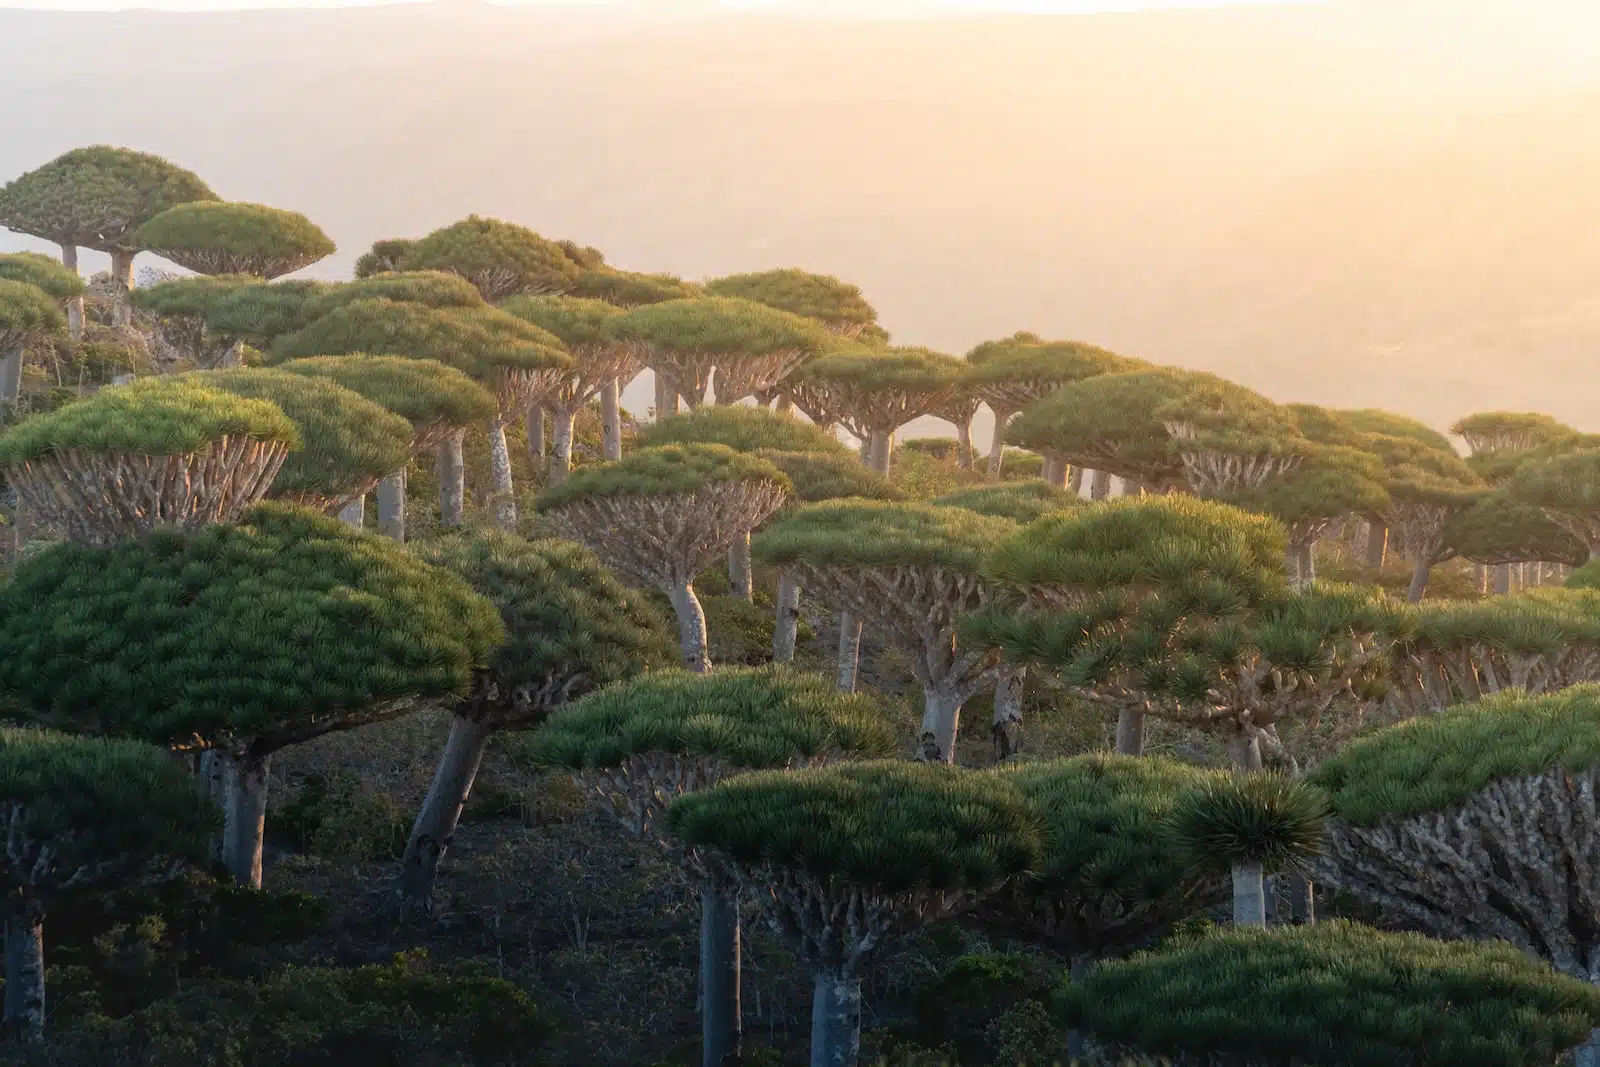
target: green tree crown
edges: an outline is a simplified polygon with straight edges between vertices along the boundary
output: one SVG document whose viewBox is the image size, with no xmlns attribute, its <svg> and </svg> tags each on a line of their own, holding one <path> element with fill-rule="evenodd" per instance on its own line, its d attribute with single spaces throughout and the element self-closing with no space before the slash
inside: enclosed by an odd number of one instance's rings
<svg viewBox="0 0 1600 1067">
<path fill-rule="evenodd" d="M 378 299 L 442 309 L 483 307 L 483 297 L 472 284 L 457 275 L 439 271 L 412 271 L 385 273 L 358 278 L 354 281 L 329 287 L 307 305 L 307 322 L 357 301 Z"/>
<path fill-rule="evenodd" d="M 1329 802 L 1319 789 L 1277 774 L 1217 775 L 1182 794 L 1172 809 L 1173 833 L 1195 867 L 1223 870 L 1237 863 L 1261 864 L 1269 872 L 1296 871 L 1322 852 Z"/>
<path fill-rule="evenodd" d="M 528 738 L 526 752 L 535 763 L 577 771 L 620 767 L 632 757 L 653 754 L 692 757 L 737 768 L 756 769 L 786 767 L 795 762 L 848 757 L 889 756 L 895 743 L 892 729 L 878 707 L 864 695 L 839 693 L 829 679 L 776 666 L 763 668 L 724 668 L 706 676 L 675 670 L 653 672 L 610 685 L 556 712 L 539 732 Z"/>
<path fill-rule="evenodd" d="M 1586 512 L 1600 510 L 1600 449 L 1584 449 L 1529 462 L 1519 467 L 1509 482 L 1508 491 L 1514 498 L 1535 506 L 1563 512 Z"/>
<path fill-rule="evenodd" d="M 488 301 L 494 302 L 517 293 L 569 292 L 581 274 L 581 268 L 567 256 L 559 245 L 522 226 L 474 215 L 435 231 L 405 247 L 396 264 L 400 270 L 439 270 L 458 274 L 474 284 Z"/>
<path fill-rule="evenodd" d="M 43 335 L 65 329 L 65 318 L 57 300 L 41 288 L 25 282 L 0 279 L 0 346 L 9 349 L 17 345 L 26 344 Z"/>
<path fill-rule="evenodd" d="M 180 266 L 204 274 L 247 274 L 270 279 L 301 269 L 337 251 L 334 242 L 303 214 L 257 204 L 215 201 L 198 201 L 175 205 L 143 223 L 130 238 L 135 247 L 152 252 Z"/>
<path fill-rule="evenodd" d="M 1446 531 L 1446 542 L 1459 557 L 1490 566 L 1527 561 L 1557 562 L 1575 566 L 1581 565 L 1589 559 L 1589 548 L 1581 539 L 1554 522 L 1538 507 L 1517 499 L 1503 488 L 1487 494 L 1452 517 Z"/>
<path fill-rule="evenodd" d="M 108 388 L 58 410 L 26 419 L 0 438 L 0 466 L 16 466 L 49 453 L 61 451 L 155 455 L 178 455 L 198 452 L 223 437 L 244 435 L 261 440 L 282 441 L 299 448 L 302 440 L 295 423 L 273 402 L 240 397 L 185 377 L 143 379 L 124 386 Z"/>
<path fill-rule="evenodd" d="M 1396 623 L 1400 651 L 1449 652 L 1469 650 L 1474 646 L 1487 646 L 1521 656 L 1553 655 L 1577 645 L 1600 646 L 1600 594 L 1581 589 L 1544 588 L 1477 601 L 1427 601 L 1411 607 Z"/>
<path fill-rule="evenodd" d="M 591 346 L 612 343 L 604 334 L 604 323 L 624 313 L 621 308 L 601 300 L 562 295 L 520 296 L 510 297 L 498 305 L 501 309 L 548 332 L 568 346 Z"/>
<path fill-rule="evenodd" d="M 817 503 L 794 509 L 782 515 L 753 539 L 752 552 L 763 563 L 780 565 L 802 560 L 823 567 L 870 567 L 931 566 L 976 573 L 990 549 L 1017 529 L 1014 522 L 955 507 L 865 500 L 842 500 Z"/>
<path fill-rule="evenodd" d="M 39 288 L 56 300 L 63 301 L 83 294 L 86 289 L 85 281 L 76 271 L 68 269 L 56 260 L 38 253 L 24 252 L 11 254 L 0 254 L 0 280 L 25 283 Z"/>
<path fill-rule="evenodd" d="M 924 348 L 891 346 L 879 348 L 855 347 L 839 349 L 811 362 L 798 373 L 800 381 L 828 386 L 841 386 L 861 392 L 891 391 L 933 393 L 953 387 L 961 376 L 962 362 L 956 357 Z"/>
<path fill-rule="evenodd" d="M 812 273 L 793 268 L 784 268 L 759 272 L 736 274 L 714 279 L 706 283 L 706 290 L 714 296 L 739 298 L 819 321 L 831 329 L 841 332 L 875 323 L 878 313 L 863 296 L 858 287 L 832 276 Z"/>
<path fill-rule="evenodd" d="M 206 329 L 222 336 L 247 340 L 259 346 L 269 345 L 277 338 L 306 326 L 316 318 L 314 307 L 323 296 L 339 287 L 331 283 L 305 279 L 295 279 L 268 283 L 259 281 L 222 288 L 204 313 Z"/>
<path fill-rule="evenodd" d="M 1006 430 L 1006 442 L 1037 451 L 1055 451 L 1073 462 L 1145 481 L 1158 487 L 1183 481 L 1183 464 L 1172 448 L 1171 437 L 1155 411 L 1180 396 L 1194 376 L 1191 372 L 1161 369 L 1095 376 L 1065 385 L 1023 411 Z"/>
<path fill-rule="evenodd" d="M 835 341 L 820 325 L 802 317 L 750 301 L 726 297 L 711 297 L 696 299 L 680 299 L 639 306 L 605 322 L 604 335 L 611 340 L 640 344 L 671 353 L 756 356 L 791 350 L 818 352 L 829 348 Z"/>
<path fill-rule="evenodd" d="M 408 421 L 416 429 L 439 425 L 459 428 L 491 419 L 497 410 L 494 397 L 464 374 L 435 360 L 353 354 L 292 360 L 278 366 L 281 371 L 328 380 L 363 397 Z"/>
<path fill-rule="evenodd" d="M 1495 411 L 1472 414 L 1461 419 L 1451 426 L 1451 433 L 1463 438 L 1473 452 L 1524 451 L 1578 436 L 1576 430 L 1545 414 Z"/>
<path fill-rule="evenodd" d="M 1378 409 L 1346 409 L 1335 412 L 1343 422 L 1362 434 L 1375 434 L 1390 437 L 1407 438 L 1454 455 L 1454 448 L 1448 438 L 1418 420 Z"/>
<path fill-rule="evenodd" d="M 1050 514 L 1087 506 L 1081 497 L 1063 488 L 1041 481 L 1028 481 L 964 489 L 936 498 L 932 503 L 937 506 L 959 508 L 1025 525 Z"/>
<path fill-rule="evenodd" d="M 726 854 L 741 864 L 802 871 L 815 877 L 893 893 L 917 890 L 984 891 L 1031 868 L 1040 850 L 1041 834 L 1037 813 L 1004 777 L 978 774 L 942 764 L 875 762 L 795 771 L 770 771 L 738 776 L 713 787 L 677 798 L 667 809 L 665 830 L 686 844 Z"/>
<path fill-rule="evenodd" d="M 647 274 L 619 270 L 606 266 L 584 269 L 572 290 L 572 296 L 603 301 L 621 308 L 631 308 L 681 299 L 691 299 L 703 295 L 703 288 L 669 274 Z"/>
<path fill-rule="evenodd" d="M 498 612 L 455 574 L 426 564 L 401 545 L 354 531 L 342 522 L 285 504 L 267 503 L 248 510 L 238 524 L 208 526 L 188 537 L 167 529 L 101 547 L 59 543 L 23 561 L 0 593 L 0 686 L 34 719 L 82 731 L 141 738 L 160 744 L 212 744 L 232 739 L 325 732 L 377 705 L 408 699 L 444 699 L 466 692 L 474 668 L 485 666 L 504 636 Z"/>
<path fill-rule="evenodd" d="M 178 203 L 218 200 L 214 192 L 196 175 L 160 157 L 104 145 L 74 149 L 0 188 L 0 226 L 55 242 L 81 246 L 105 252 L 134 250 L 131 233 L 145 222 Z"/>
<path fill-rule="evenodd" d="M 1308 447 L 1301 445 L 1302 460 L 1293 471 L 1260 487 L 1239 489 L 1220 494 L 1212 498 L 1242 509 L 1274 517 L 1290 528 L 1315 524 L 1347 515 L 1380 515 L 1390 502 L 1380 461 L 1372 454 L 1355 448 L 1312 444 Z"/>
<path fill-rule="evenodd" d="M 189 317 L 207 320 L 229 295 L 246 288 L 254 288 L 262 283 L 248 275 L 198 275 L 167 280 L 152 286 L 133 289 L 128 296 L 135 307 L 158 317 Z M 263 288 L 279 289 L 293 283 L 282 284 Z"/>
<path fill-rule="evenodd" d="M 1142 362 L 1090 344 L 1071 341 L 1045 341 L 1032 334 L 1020 333 L 1009 338 L 981 343 L 967 354 L 966 382 L 974 386 L 1021 381 L 1068 383 L 1103 374 L 1133 371 L 1142 367 Z"/>
<path fill-rule="evenodd" d="M 847 498 L 857 498 L 886 501 L 901 501 L 906 495 L 887 478 L 863 466 L 854 455 L 812 451 L 788 452 L 763 449 L 753 454 L 770 462 L 787 476 L 792 486 L 792 500 L 800 504 Z"/>
<path fill-rule="evenodd" d="M 539 511 L 553 510 L 571 502 L 601 497 L 678 495 L 719 483 L 766 480 L 788 488 L 788 480 L 776 466 L 765 460 L 717 444 L 690 444 L 638 449 L 613 462 L 584 466 L 573 473 L 565 484 L 544 490 L 536 500 Z"/>
<path fill-rule="evenodd" d="M 702 406 L 692 411 L 660 419 L 640 430 L 636 441 L 639 447 L 654 447 L 672 444 L 721 444 L 742 452 L 767 450 L 842 455 L 853 455 L 849 449 L 821 427 L 794 417 L 778 414 L 759 407 L 720 404 Z"/>
<path fill-rule="evenodd" d="M 414 239 L 396 238 L 398 239 L 382 239 L 375 242 L 370 250 L 359 257 L 354 269 L 355 279 L 365 279 L 381 273 L 393 273 L 401 270 L 400 264 L 402 260 L 416 242 Z"/>
<path fill-rule="evenodd" d="M 1336 447 L 1359 448 L 1362 441 L 1362 433 L 1344 412 L 1310 404 L 1292 403 L 1285 406 L 1301 435 L 1314 443 Z"/>
<path fill-rule="evenodd" d="M 1591 560 L 1573 571 L 1568 577 L 1564 585 L 1568 589 L 1580 590 L 1587 589 L 1600 589 L 1600 560 Z"/>
<path fill-rule="evenodd" d="M 1395 503 L 1406 504 L 1419 503 L 1464 508 L 1481 498 L 1487 491 L 1487 484 L 1452 450 L 1442 450 L 1414 437 L 1401 437 L 1372 433 L 1363 437 L 1363 447 L 1380 459 L 1385 475 L 1387 492 Z"/>
</svg>

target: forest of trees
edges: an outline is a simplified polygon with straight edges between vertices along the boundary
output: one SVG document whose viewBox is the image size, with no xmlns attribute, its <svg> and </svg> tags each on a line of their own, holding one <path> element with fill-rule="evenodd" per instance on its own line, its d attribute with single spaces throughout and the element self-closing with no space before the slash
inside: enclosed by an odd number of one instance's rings
<svg viewBox="0 0 1600 1067">
<path fill-rule="evenodd" d="M 0 187 L 0 226 L 62 249 L 0 256 L 0 461 L 6 529 L 0 604 L 0 816 L 7 820 L 3 1063 L 34 1065 L 481 1065 L 1017 1067 L 1075 1063 L 1340 1067 L 1600 1067 L 1600 439 L 1537 413 L 1466 413 L 1445 434 L 1398 413 L 1277 403 L 1221 377 L 1021 331 L 957 355 L 895 344 L 856 285 L 789 267 L 697 281 L 621 267 L 583 243 L 484 216 L 373 244 L 346 282 L 287 277 L 336 251 L 326 232 L 293 210 L 221 200 L 201 177 L 159 156 L 100 145 L 67 152 Z M 623 409 L 621 388 L 648 372 L 656 390 L 647 418 Z M 953 435 L 905 440 L 904 426 L 931 415 Z M 110 255 L 110 274 L 80 276 L 82 248 Z M 992 440 L 972 440 L 980 405 L 995 416 Z"/>
</svg>

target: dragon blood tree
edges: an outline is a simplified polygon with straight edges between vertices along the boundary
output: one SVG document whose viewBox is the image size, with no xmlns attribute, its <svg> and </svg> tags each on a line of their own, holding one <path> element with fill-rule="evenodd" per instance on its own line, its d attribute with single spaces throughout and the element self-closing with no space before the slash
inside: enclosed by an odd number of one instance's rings
<svg viewBox="0 0 1600 1067">
<path fill-rule="evenodd" d="M 1483 495 L 1473 506 L 1454 516 L 1447 531 L 1446 542 L 1456 555 L 1492 570 L 1495 593 L 1509 593 L 1511 565 L 1552 562 L 1574 567 L 1583 565 L 1590 557 L 1589 547 L 1570 530 L 1555 522 L 1540 508 L 1516 499 L 1504 487 Z"/>
<path fill-rule="evenodd" d="M 936 409 L 960 388 L 961 361 L 954 357 L 922 348 L 893 347 L 875 348 L 860 347 L 824 356 L 803 368 L 788 384 L 798 406 L 809 414 L 825 410 L 868 447 L 869 466 L 883 475 L 889 474 L 893 434 L 907 423 Z"/>
<path fill-rule="evenodd" d="M 14 405 L 20 395 L 21 376 L 26 350 L 29 346 L 60 332 L 66 324 L 58 302 L 44 289 L 30 283 L 0 278 L 0 402 Z"/>
<path fill-rule="evenodd" d="M 1442 450 L 1411 437 L 1397 437 L 1384 434 L 1366 434 L 1360 446 L 1380 459 L 1390 502 L 1382 517 L 1392 539 L 1398 539 L 1401 554 L 1415 564 L 1407 600 L 1415 604 L 1424 597 L 1432 568 L 1456 556 L 1449 537 L 1451 522 L 1488 495 L 1489 487 L 1453 450 Z"/>
<path fill-rule="evenodd" d="M 326 377 L 309 377 L 276 369 L 238 368 L 201 372 L 186 377 L 214 391 L 228 393 L 249 400 L 266 401 L 281 409 L 299 431 L 300 447 L 291 449 L 266 495 L 315 510 L 335 514 L 364 497 L 384 478 L 407 465 L 413 435 L 412 426 L 401 416 Z"/>
<path fill-rule="evenodd" d="M 991 589 L 979 571 L 984 554 L 1016 529 L 1016 524 L 961 509 L 926 505 L 847 500 L 806 506 L 782 516 L 754 539 L 754 554 L 761 562 L 783 567 L 827 606 L 869 622 L 883 640 L 904 654 L 924 694 L 924 712 L 917 757 L 925 761 L 954 763 L 961 707 L 996 681 L 997 658 L 989 647 L 970 647 L 955 636 L 962 616 L 987 604 Z"/>
<path fill-rule="evenodd" d="M 110 254 L 112 279 L 119 293 L 126 294 L 132 287 L 132 265 L 139 248 L 132 235 L 143 223 L 177 204 L 218 199 L 200 177 L 157 156 L 104 145 L 74 149 L 0 187 L 0 226 L 61 245 L 63 265 L 76 273 L 79 246 Z M 80 337 L 84 318 L 80 296 L 69 305 L 68 321 L 74 337 Z M 116 311 L 117 324 L 128 324 L 131 309 L 123 301 Z"/>
<path fill-rule="evenodd" d="M 1600 442 L 1584 437 L 1571 448 L 1558 447 L 1553 454 L 1531 458 L 1522 464 L 1510 478 L 1506 490 L 1514 499 L 1538 508 L 1551 520 L 1582 541 L 1587 548 L 1589 560 L 1600 558 L 1600 479 Z"/>
<path fill-rule="evenodd" d="M 375 240 L 370 250 L 358 257 L 353 273 L 356 279 L 364 279 L 377 274 L 399 272 L 401 260 L 415 243 L 415 239 L 401 238 Z"/>
<path fill-rule="evenodd" d="M 789 494 L 789 480 L 771 463 L 719 445 L 684 445 L 637 450 L 621 460 L 578 470 L 564 485 L 547 490 L 538 497 L 538 509 L 562 534 L 586 545 L 630 581 L 666 592 L 677 616 L 684 667 L 695 673 L 710 671 L 704 612 L 693 587 L 693 579 L 781 506 Z"/>
<path fill-rule="evenodd" d="M 158 338 L 197 368 L 210 369 L 239 362 L 247 333 L 231 321 L 224 327 L 216 321 L 215 310 L 232 294 L 254 283 L 248 276 L 199 276 L 172 279 L 130 293 L 130 304 L 152 318 Z M 291 314 L 284 305 L 288 302 L 278 298 L 274 303 L 274 316 L 281 318 Z M 305 301 L 302 296 L 295 300 L 296 307 Z M 266 288 L 280 289 L 296 283 Z"/>
<path fill-rule="evenodd" d="M 1586 684 L 1540 698 L 1512 693 L 1394 726 L 1352 744 L 1319 765 L 1309 778 L 1329 794 L 1334 815 L 1324 857 L 1314 863 L 1319 878 L 1417 929 L 1439 937 L 1506 942 L 1567 975 L 1594 984 L 1600 977 L 1600 816 L 1595 801 L 1600 773 L 1600 688 Z M 1596 1030 L 1575 1058 L 1579 1067 L 1600 1063 L 1600 1030 Z M 1600 1026 L 1600 1015 L 1592 1015 L 1586 1026 Z"/>
<path fill-rule="evenodd" d="M 561 485 L 571 471 L 575 421 L 579 411 L 609 389 L 614 401 L 622 383 L 633 380 L 643 368 L 630 346 L 606 338 L 603 329 L 606 322 L 625 313 L 620 309 L 604 302 L 565 296 L 512 297 L 501 305 L 502 309 L 558 337 L 574 360 L 574 366 L 561 385 L 544 399 L 544 407 L 553 415 L 553 460 L 549 469 L 549 484 Z M 607 411 L 603 419 L 605 459 L 620 459 L 620 411 Z"/>
<path fill-rule="evenodd" d="M 387 539 L 365 537 L 333 519 L 278 502 L 248 510 L 237 524 L 215 524 L 188 535 L 167 529 L 103 546 L 58 544 L 22 562 L 0 594 L 0 683 L 26 716 L 46 726 L 135 738 L 185 751 L 215 752 L 226 784 L 222 861 L 240 883 L 259 886 L 271 754 L 324 734 L 384 721 L 468 691 L 474 669 L 485 666 L 503 636 L 498 612 L 458 577 L 423 561 Z"/>
<path fill-rule="evenodd" d="M 82 894 L 114 888 L 122 889 L 175 874 L 184 861 L 203 862 L 216 825 L 216 810 L 196 787 L 192 776 L 160 748 L 132 741 L 77 737 L 47 731 L 11 728 L 0 730 L 0 807 L 8 847 L 0 876 L 5 895 L 6 951 L 4 1025 L 14 1038 L 42 1041 L 46 1014 L 43 924 L 46 917 Z"/>
<path fill-rule="evenodd" d="M 9 320 L 10 326 L 0 324 L 0 402 L 15 403 L 19 397 L 26 347 L 37 340 L 40 332 L 45 336 L 61 331 L 63 320 L 60 315 L 42 314 L 32 293 L 1 286 L 9 291 L 10 299 L 0 296 L 0 303 L 11 307 L 10 313 L 0 311 L 0 320 Z M 26 253 L 0 254 L 0 281 L 29 285 L 43 292 L 59 307 L 80 298 L 86 287 L 80 275 L 43 255 Z M 25 323 L 38 318 L 40 325 L 30 330 Z"/>
<path fill-rule="evenodd" d="M 968 353 L 964 381 L 973 394 L 989 406 L 996 419 L 989 457 L 988 477 L 993 481 L 1000 478 L 1006 439 L 1005 430 L 1012 417 L 1062 386 L 1094 376 L 1131 371 L 1141 366 L 1140 362 L 1094 346 L 1077 342 L 1047 341 L 1031 333 L 1020 332 L 1010 337 L 980 344 Z"/>
<path fill-rule="evenodd" d="M 877 312 L 856 286 L 829 275 L 816 274 L 793 268 L 784 268 L 765 271 L 724 276 L 707 282 L 704 288 L 713 296 L 745 299 L 820 322 L 833 334 L 854 339 L 877 323 Z"/>
<path fill-rule="evenodd" d="M 504 428 L 549 394 L 560 388 L 573 363 L 556 337 L 512 315 L 489 307 L 438 308 L 384 299 L 362 299 L 333 309 L 302 329 L 277 339 L 269 353 L 274 360 L 364 352 L 436 359 L 464 372 L 495 394 L 499 410 L 490 423 L 490 459 L 493 478 L 495 523 L 503 528 L 514 528 L 516 516 L 509 451 Z M 461 525 L 464 493 L 463 431 L 457 431 L 439 449 L 441 519 L 445 526 Z"/>
<path fill-rule="evenodd" d="M 443 271 L 459 275 L 473 284 L 488 302 L 494 303 L 511 296 L 570 292 L 582 271 L 558 244 L 520 225 L 473 215 L 406 244 L 395 259 L 394 269 L 405 271 Z"/>
<path fill-rule="evenodd" d="M 1174 1064 L 1225 1064 L 1254 1067 L 1312 1064 L 1322 1067 L 1450 1067 L 1470 1063 L 1493 1067 L 1546 1067 L 1581 1042 L 1600 1018 L 1600 993 L 1505 946 L 1438 941 L 1415 934 L 1391 934 L 1341 921 L 1289 929 L 1225 928 L 1103 966 L 1082 981 L 1063 987 L 1057 1003 L 1062 1022 L 1089 1030 L 1110 1059 L 1156 1057 Z"/>
<path fill-rule="evenodd" d="M 214 201 L 201 201 L 175 205 L 145 222 L 132 234 L 132 244 L 196 273 L 206 275 L 248 275 L 270 280 L 299 270 L 337 251 L 332 239 L 302 214 L 257 204 Z"/>
<path fill-rule="evenodd" d="M 571 295 L 587 299 L 597 299 L 621 308 L 630 308 L 679 299 L 689 299 L 704 295 L 703 287 L 667 273 L 640 273 L 619 269 L 603 263 L 585 267 L 571 290 Z"/>
<path fill-rule="evenodd" d="M 1522 454 L 1578 436 L 1576 430 L 1545 414 L 1496 411 L 1477 413 L 1464 417 L 1451 426 L 1451 433 L 1465 440 L 1472 457 Z"/>
<path fill-rule="evenodd" d="M 667 839 L 661 822 L 671 801 L 743 772 L 885 756 L 893 749 L 892 729 L 870 699 L 836 692 L 822 678 L 777 667 L 756 669 L 732 668 L 707 677 L 678 671 L 655 672 L 607 687 L 553 713 L 544 728 L 530 735 L 525 748 L 536 763 L 568 770 L 605 811 L 636 836 L 663 846 L 687 869 L 697 886 L 702 906 L 700 958 L 705 1067 L 736 1063 L 741 1039 L 739 885 L 721 864 L 709 863 L 695 850 L 679 850 Z"/>
<path fill-rule="evenodd" d="M 676 799 L 666 811 L 666 832 L 729 872 L 754 898 L 774 930 L 814 973 L 811 1067 L 854 1067 L 859 1061 L 862 974 L 876 955 L 928 923 L 965 910 L 1030 869 L 1039 851 L 1040 835 L 1035 811 L 1002 778 L 938 766 L 880 762 L 744 775 Z"/>
<path fill-rule="evenodd" d="M 404 912 L 432 914 L 435 876 L 456 828 L 490 738 L 495 732 L 527 729 L 541 724 L 556 709 L 604 686 L 673 662 L 675 650 L 670 623 L 648 599 L 626 588 L 594 556 L 578 545 L 561 541 L 526 541 L 495 530 L 472 536 L 456 534 L 425 543 L 418 551 L 426 561 L 458 574 L 498 607 L 507 637 L 485 668 L 475 672 L 470 694 L 453 702 L 452 727 L 433 782 L 412 828 L 395 890 Z"/>
<path fill-rule="evenodd" d="M 943 403 L 931 410 L 929 414 L 951 424 L 957 430 L 956 459 L 959 470 L 972 470 L 975 462 L 974 449 L 972 437 L 972 421 L 982 400 L 963 382 L 950 395 Z M 1047 481 L 1057 485 L 1065 484 L 1066 473 L 1065 466 L 1059 463 L 1052 466 L 1052 459 L 1047 456 L 1044 473 Z"/>
<path fill-rule="evenodd" d="M 416 455 L 431 452 L 461 429 L 492 416 L 496 409 L 494 397 L 464 374 L 435 360 L 353 354 L 297 359 L 278 365 L 280 371 L 331 381 L 400 416 L 411 424 L 410 453 Z M 403 466 L 377 483 L 378 531 L 398 541 L 405 541 L 406 470 Z M 359 498 L 350 507 L 360 507 Z"/>
<path fill-rule="evenodd" d="M 302 445 L 296 425 L 275 404 L 238 397 L 190 380 L 155 378 L 105 390 L 47 415 L 35 416 L 18 424 L 0 442 L 0 468 L 25 507 L 44 524 L 58 529 L 75 542 L 102 544 L 171 524 L 190 531 L 212 523 L 231 522 L 268 491 L 291 449 Z"/>
</svg>

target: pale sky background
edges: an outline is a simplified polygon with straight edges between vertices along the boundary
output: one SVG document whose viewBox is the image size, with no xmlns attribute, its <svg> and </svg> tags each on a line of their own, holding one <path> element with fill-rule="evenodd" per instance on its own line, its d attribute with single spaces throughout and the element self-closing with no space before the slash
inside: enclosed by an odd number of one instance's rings
<svg viewBox="0 0 1600 1067">
<path fill-rule="evenodd" d="M 828 0 L 493 0 L 508 5 L 537 4 L 592 7 L 619 4 L 638 7 L 717 7 L 733 9 L 803 12 L 809 9 L 826 9 L 831 15 L 854 9 L 863 13 L 904 15 L 996 12 L 1075 13 L 1239 6 L 1259 4 L 1314 4 L 1321 0 L 852 0 L 847 5 Z M 264 8 L 311 8 L 423 2 L 431 0 L 0 0 L 0 8 L 20 8 L 40 10 L 218 10 Z M 436 2 L 463 2 L 459 0 L 432 0 Z"/>
</svg>

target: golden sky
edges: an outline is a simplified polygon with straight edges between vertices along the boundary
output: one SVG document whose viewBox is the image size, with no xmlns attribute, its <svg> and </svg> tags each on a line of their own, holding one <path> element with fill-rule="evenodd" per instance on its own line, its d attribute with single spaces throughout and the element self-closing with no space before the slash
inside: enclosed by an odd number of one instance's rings
<svg viewBox="0 0 1600 1067">
<path fill-rule="evenodd" d="M 493 0 L 498 3 L 523 4 L 555 3 L 564 6 L 619 4 L 638 7 L 724 8 L 838 14 L 849 12 L 911 16 L 982 12 L 1078 13 L 1156 9 L 1236 6 L 1267 3 L 1314 3 L 1320 0 Z M 113 10 L 118 9 L 217 10 L 255 8 L 305 8 L 351 6 L 379 3 L 423 2 L 427 0 L 0 0 L 0 8 L 15 7 L 41 10 Z"/>
</svg>

